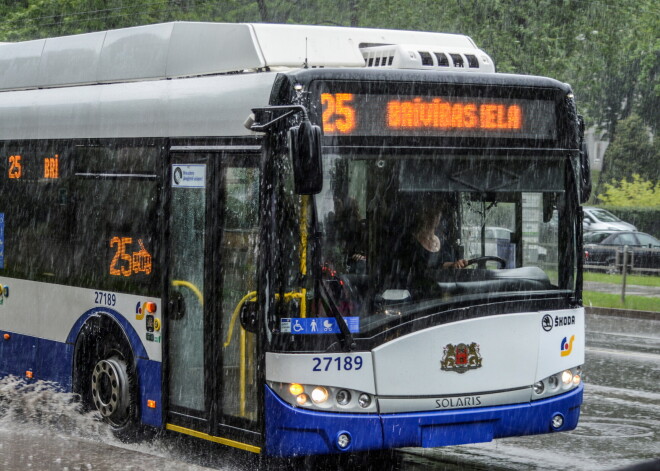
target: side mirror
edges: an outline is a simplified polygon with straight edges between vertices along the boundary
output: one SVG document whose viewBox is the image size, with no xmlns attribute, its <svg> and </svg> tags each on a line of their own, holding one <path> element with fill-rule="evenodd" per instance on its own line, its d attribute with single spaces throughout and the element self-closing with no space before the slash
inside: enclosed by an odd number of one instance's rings
<svg viewBox="0 0 660 471">
<path fill-rule="evenodd" d="M 303 195 L 310 195 L 317 194 L 321 191 L 323 183 L 321 141 L 321 127 L 312 124 L 307 118 L 298 126 L 292 127 L 289 131 L 289 146 L 291 158 L 293 163 L 294 181 L 295 193 Z"/>
<path fill-rule="evenodd" d="M 585 143 L 583 143 L 582 148 L 580 152 L 580 179 L 579 183 L 580 187 L 580 196 L 581 202 L 585 203 L 589 199 L 592 190 L 592 186 L 589 157 L 587 147 Z"/>
</svg>

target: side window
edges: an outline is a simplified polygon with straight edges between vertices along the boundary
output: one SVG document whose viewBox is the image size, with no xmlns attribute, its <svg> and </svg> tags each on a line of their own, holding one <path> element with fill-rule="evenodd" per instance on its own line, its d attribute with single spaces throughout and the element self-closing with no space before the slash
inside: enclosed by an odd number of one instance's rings
<svg viewBox="0 0 660 471">
<path fill-rule="evenodd" d="M 616 243 L 618 245 L 637 245 L 637 242 L 633 234 L 627 233 L 623 234 L 621 234 L 617 236 Z"/>
<path fill-rule="evenodd" d="M 0 214 L 2 218 L 2 231 L 0 269 L 7 276 L 51 282 L 61 281 L 68 273 L 71 263 L 71 245 L 70 241 L 71 219 L 67 181 L 69 154 L 66 143 L 40 142 L 27 142 L 19 144 L 9 144 L 4 147 L 0 165 L 2 172 L 0 188 Z"/>
<path fill-rule="evenodd" d="M 71 153 L 72 173 L 69 186 L 69 206 L 73 215 L 71 234 L 73 269 L 71 283 L 76 285 L 123 292 L 156 293 L 159 279 L 157 267 L 158 219 L 158 190 L 157 165 L 159 153 L 157 147 L 125 146 L 79 146 Z"/>
<path fill-rule="evenodd" d="M 256 356 L 256 343 L 251 333 L 239 334 L 239 327 L 230 328 L 233 314 L 240 301 L 257 289 L 257 274 L 259 223 L 259 169 L 255 167 L 226 166 L 223 170 L 223 219 L 221 241 L 221 252 L 222 304 L 223 346 L 224 377 L 223 384 L 223 409 L 226 415 L 256 420 L 259 412 L 255 406 L 246 407 L 246 397 L 253 398 L 257 395 L 256 365 L 253 360 Z M 242 367 L 245 376 L 239 375 Z"/>
<path fill-rule="evenodd" d="M 658 247 L 659 244 L 657 240 L 650 236 L 646 234 L 641 233 L 637 233 L 636 235 L 639 243 L 641 246 L 650 247 Z"/>
</svg>

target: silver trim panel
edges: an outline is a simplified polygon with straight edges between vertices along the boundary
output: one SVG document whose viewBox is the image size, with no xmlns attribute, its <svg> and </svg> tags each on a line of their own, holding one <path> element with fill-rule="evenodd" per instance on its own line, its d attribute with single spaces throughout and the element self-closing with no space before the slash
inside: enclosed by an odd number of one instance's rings
<svg viewBox="0 0 660 471">
<path fill-rule="evenodd" d="M 530 386 L 524 388 L 502 392 L 445 396 L 414 398 L 398 398 L 378 397 L 378 401 L 380 413 L 385 414 L 392 413 L 425 412 L 460 409 L 468 409 L 478 407 L 496 406 L 520 403 L 528 403 L 531 398 L 532 390 Z"/>
</svg>

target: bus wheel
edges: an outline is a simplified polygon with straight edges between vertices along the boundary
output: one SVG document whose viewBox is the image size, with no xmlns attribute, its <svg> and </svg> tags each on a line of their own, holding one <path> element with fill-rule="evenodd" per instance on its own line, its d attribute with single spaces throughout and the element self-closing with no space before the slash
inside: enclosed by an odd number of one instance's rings
<svg viewBox="0 0 660 471">
<path fill-rule="evenodd" d="M 97 412 L 102 420 L 111 426 L 113 434 L 122 441 L 135 441 L 142 438 L 139 416 L 139 393 L 136 369 L 130 344 L 119 326 L 107 317 L 100 317 L 87 323 L 83 328 L 77 341 L 74 356 L 74 368 L 73 389 L 82 399 L 83 410 Z"/>
<path fill-rule="evenodd" d="M 118 357 L 99 360 L 93 368 L 91 379 L 91 391 L 93 404 L 105 421 L 115 428 L 124 428 L 131 419 L 133 405 L 131 400 L 130 383 L 126 362 Z"/>
</svg>

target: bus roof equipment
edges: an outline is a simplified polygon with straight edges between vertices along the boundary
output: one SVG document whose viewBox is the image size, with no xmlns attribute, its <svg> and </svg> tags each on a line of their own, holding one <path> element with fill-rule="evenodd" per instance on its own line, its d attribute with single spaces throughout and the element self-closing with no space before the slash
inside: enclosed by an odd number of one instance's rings
<svg viewBox="0 0 660 471">
<path fill-rule="evenodd" d="M 454 34 L 322 26 L 172 22 L 137 27 L 13 43 L 0 44 L 0 90 L 47 88 L 77 85 L 174 78 L 269 69 L 312 67 L 375 67 L 494 72 L 494 64 L 485 52 L 481 51 L 468 36 Z"/>
</svg>

